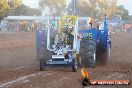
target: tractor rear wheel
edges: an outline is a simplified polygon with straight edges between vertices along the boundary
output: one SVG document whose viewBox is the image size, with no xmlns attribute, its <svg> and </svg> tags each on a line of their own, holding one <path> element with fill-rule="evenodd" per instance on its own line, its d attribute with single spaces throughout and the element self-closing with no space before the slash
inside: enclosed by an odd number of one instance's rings
<svg viewBox="0 0 132 88">
<path fill-rule="evenodd" d="M 95 67 L 96 63 L 96 45 L 95 41 L 91 39 L 85 38 L 86 39 L 82 39 L 81 44 L 80 53 L 82 60 L 81 58 L 81 62 L 82 66 L 89 67 Z"/>
<path fill-rule="evenodd" d="M 44 71 L 46 66 L 46 62 L 45 59 L 41 59 L 40 62 L 40 71 Z"/>
</svg>

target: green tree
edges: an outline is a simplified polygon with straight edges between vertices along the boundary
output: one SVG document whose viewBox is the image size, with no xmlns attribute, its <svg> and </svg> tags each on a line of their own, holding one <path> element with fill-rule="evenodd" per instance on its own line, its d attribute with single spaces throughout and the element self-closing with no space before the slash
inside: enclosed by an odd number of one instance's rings
<svg viewBox="0 0 132 88">
<path fill-rule="evenodd" d="M 106 15 L 110 17 L 110 15 L 111 17 L 113 13 L 114 14 L 116 10 L 117 5 L 116 7 L 117 0 L 89 0 L 85 1 L 87 0 L 83 0 L 79 2 L 78 1 L 80 0 L 77 0 L 77 14 L 79 14 L 81 16 L 94 16 L 92 17 L 97 18 L 104 15 L 104 14 L 108 14 Z"/>
<path fill-rule="evenodd" d="M 27 6 L 23 4 L 18 7 L 7 12 L 9 13 L 7 13 L 8 15 L 17 16 L 21 15 L 30 16 L 35 16 L 33 15 L 40 16 L 41 14 L 41 10 L 39 9 L 34 9 Z"/>
<path fill-rule="evenodd" d="M 97 0 L 98 7 L 100 12 L 100 15 L 107 14 L 108 17 L 111 17 L 113 13 L 114 14 L 115 13 L 117 6 L 117 0 Z"/>
<path fill-rule="evenodd" d="M 1 0 L 0 3 L 0 12 L 2 12 L 9 9 L 9 5 L 7 1 L 5 0 Z"/>
<path fill-rule="evenodd" d="M 10 9 L 15 8 L 16 8 L 21 5 L 22 1 L 23 0 L 1 0 L 0 3 L 0 21 L 4 16 L 5 18 L 6 14 Z"/>
<path fill-rule="evenodd" d="M 123 7 L 125 6 L 119 5 L 121 6 L 117 6 L 116 14 L 121 16 L 123 20 L 129 20 L 130 16 L 128 15 L 129 13 L 130 12 Z"/>
</svg>

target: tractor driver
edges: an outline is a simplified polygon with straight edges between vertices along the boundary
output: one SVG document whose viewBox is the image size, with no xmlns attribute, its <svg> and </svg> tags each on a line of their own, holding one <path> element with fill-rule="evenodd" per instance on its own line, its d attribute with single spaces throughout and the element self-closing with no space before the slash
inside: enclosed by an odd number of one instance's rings
<svg viewBox="0 0 132 88">
<path fill-rule="evenodd" d="M 67 26 L 64 31 L 64 32 L 66 35 L 65 40 L 66 44 L 71 45 L 73 44 L 73 37 L 74 39 L 73 33 L 73 29 L 72 31 L 73 27 L 71 27 Z"/>
</svg>

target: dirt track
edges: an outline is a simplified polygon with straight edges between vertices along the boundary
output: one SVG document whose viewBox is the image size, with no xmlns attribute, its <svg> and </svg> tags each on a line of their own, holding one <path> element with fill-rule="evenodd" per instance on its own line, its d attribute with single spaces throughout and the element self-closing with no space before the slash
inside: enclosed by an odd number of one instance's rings
<svg viewBox="0 0 132 88">
<path fill-rule="evenodd" d="M 80 70 L 79 68 L 77 73 L 73 73 L 71 69 L 71 68 L 64 67 L 54 68 L 48 68 L 47 71 L 43 71 L 43 72 L 38 71 L 36 58 L 35 47 L 34 34 L 32 33 L 0 33 L 0 70 L 0 88 L 7 88 L 5 87 L 14 88 L 81 88 L 79 81 L 80 75 L 81 75 Z M 91 80 L 92 79 L 128 79 L 132 80 L 132 56 L 131 51 L 132 53 L 132 46 L 131 48 L 132 42 L 132 34 L 128 33 L 120 34 L 113 34 L 112 37 L 112 44 L 111 57 L 107 66 L 99 66 L 95 68 L 89 68 L 85 69 L 88 70 L 90 75 Z M 125 85 L 115 85 L 107 86 L 103 85 L 105 86 L 90 86 L 85 88 L 132 88 L 132 85 L 127 86 Z"/>
</svg>

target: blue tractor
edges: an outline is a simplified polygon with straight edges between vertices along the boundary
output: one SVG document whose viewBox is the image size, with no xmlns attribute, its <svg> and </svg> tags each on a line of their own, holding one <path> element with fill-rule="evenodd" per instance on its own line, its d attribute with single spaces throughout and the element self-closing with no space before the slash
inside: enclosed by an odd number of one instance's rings
<svg viewBox="0 0 132 88">
<path fill-rule="evenodd" d="M 80 62 L 84 64 L 84 66 L 93 67 L 94 67 L 98 64 L 104 65 L 107 64 L 108 60 L 108 59 L 110 56 L 111 41 L 111 37 L 109 31 L 108 32 L 107 21 L 106 16 L 105 14 L 104 20 L 100 26 L 96 28 L 92 28 L 84 30 L 79 30 L 78 32 L 83 35 L 81 41 L 80 46 L 81 44 L 80 51 L 80 55 L 82 59 L 81 58 L 82 62 Z"/>
<path fill-rule="evenodd" d="M 40 70 L 45 70 L 45 67 L 49 65 L 51 66 L 58 65 L 60 66 L 61 65 L 71 66 L 73 71 L 76 72 L 79 65 L 87 67 L 95 67 L 98 62 L 102 64 L 106 64 L 110 55 L 110 52 L 111 42 L 109 33 L 107 29 L 107 20 L 105 15 L 104 20 L 101 25 L 97 28 L 91 28 L 79 29 L 79 22 L 85 19 L 82 18 L 84 17 L 77 17 L 73 15 L 70 16 L 68 15 L 60 17 L 52 18 L 51 18 L 47 21 L 47 25 L 45 29 L 43 30 L 37 30 L 36 33 L 36 41 L 37 57 L 39 62 Z"/>
</svg>

